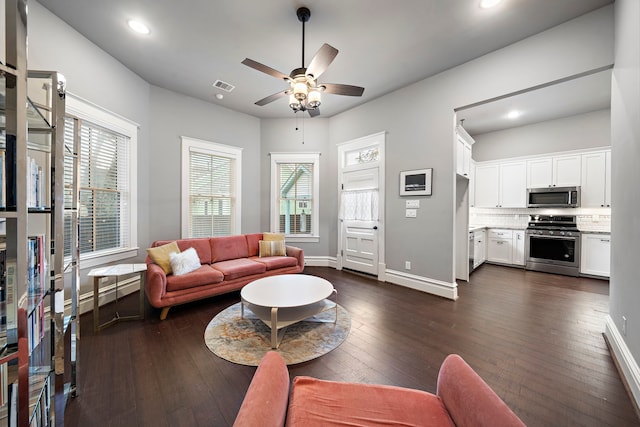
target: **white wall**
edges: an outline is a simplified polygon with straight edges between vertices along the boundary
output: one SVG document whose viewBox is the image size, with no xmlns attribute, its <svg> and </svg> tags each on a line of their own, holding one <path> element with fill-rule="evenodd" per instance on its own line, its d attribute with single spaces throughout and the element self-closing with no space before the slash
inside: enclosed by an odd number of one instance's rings
<svg viewBox="0 0 640 427">
<path fill-rule="evenodd" d="M 612 215 L 610 302 L 610 313 L 607 325 L 606 335 L 623 370 L 625 378 L 635 398 L 636 404 L 640 404 L 640 370 L 637 362 L 640 357 L 640 312 L 637 305 L 640 300 L 640 290 L 637 265 L 640 258 L 640 190 L 637 185 L 640 179 L 640 3 L 636 0 L 617 0 L 615 4 L 615 66 L 613 72 L 611 113 L 612 123 Z M 627 318 L 625 335 L 623 327 L 623 316 Z"/>
<path fill-rule="evenodd" d="M 387 265 L 390 270 L 404 271 L 404 261 L 409 259 L 414 267 L 410 273 L 423 277 L 428 281 L 454 283 L 454 205 L 455 201 L 454 144 L 454 130 L 453 111 L 457 108 L 611 64 L 613 60 L 613 6 L 608 6 L 507 47 L 499 50 L 331 118 L 330 143 L 333 144 L 381 131 L 387 131 L 386 187 L 387 191 L 386 215 L 387 223 L 386 243 Z M 422 198 L 418 218 L 404 218 L 404 201 L 398 195 L 398 178 L 401 170 L 434 167 L 433 196 Z"/>
<path fill-rule="evenodd" d="M 483 134 L 473 135 L 474 141 L 472 158 L 477 161 L 486 161 L 525 156 L 531 156 L 550 153 L 610 146 L 611 142 L 610 110 L 606 109 L 537 123 Z"/>
</svg>

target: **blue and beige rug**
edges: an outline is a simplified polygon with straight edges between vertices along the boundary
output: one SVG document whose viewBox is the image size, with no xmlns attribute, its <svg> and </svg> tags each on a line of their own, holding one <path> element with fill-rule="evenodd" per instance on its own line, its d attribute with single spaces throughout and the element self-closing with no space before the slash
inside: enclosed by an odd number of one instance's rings
<svg viewBox="0 0 640 427">
<path fill-rule="evenodd" d="M 244 365 L 257 366 L 262 358 L 271 348 L 271 330 L 249 310 L 245 308 L 245 317 L 241 319 L 241 303 L 236 303 L 221 312 L 213 318 L 206 328 L 204 335 L 206 345 L 216 355 L 231 362 Z M 329 310 L 313 317 L 312 320 L 323 320 L 327 322 L 302 321 L 288 327 L 277 350 L 283 357 L 287 365 L 301 363 L 321 356 L 338 347 L 346 338 L 350 332 L 351 321 L 349 313 L 338 304 L 338 318 L 337 323 L 333 323 L 336 310 Z"/>
</svg>

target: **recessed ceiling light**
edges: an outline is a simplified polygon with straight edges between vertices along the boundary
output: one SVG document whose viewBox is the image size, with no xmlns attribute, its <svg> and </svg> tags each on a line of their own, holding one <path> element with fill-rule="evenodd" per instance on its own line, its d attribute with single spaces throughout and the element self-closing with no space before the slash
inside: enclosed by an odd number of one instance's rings
<svg viewBox="0 0 640 427">
<path fill-rule="evenodd" d="M 511 119 L 515 119 L 519 117 L 522 114 L 518 111 L 514 110 L 512 111 L 511 111 L 507 114 L 507 118 Z"/>
<path fill-rule="evenodd" d="M 134 31 L 140 34 L 144 34 L 145 35 L 150 34 L 150 30 L 146 25 L 139 21 L 135 20 L 129 20 L 128 23 L 129 27 Z"/>
<path fill-rule="evenodd" d="M 480 3 L 480 7 L 483 8 L 491 8 L 497 6 L 503 0 L 481 0 Z"/>
</svg>

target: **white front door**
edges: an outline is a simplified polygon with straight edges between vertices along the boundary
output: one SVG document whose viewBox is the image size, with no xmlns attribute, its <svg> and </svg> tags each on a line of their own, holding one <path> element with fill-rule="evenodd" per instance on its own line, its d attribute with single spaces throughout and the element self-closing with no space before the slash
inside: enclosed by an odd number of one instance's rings
<svg viewBox="0 0 640 427">
<path fill-rule="evenodd" d="M 378 255 L 379 247 L 378 242 L 379 204 L 379 173 L 378 166 L 355 171 L 343 172 L 341 202 L 342 267 L 374 275 L 378 275 Z"/>
</svg>

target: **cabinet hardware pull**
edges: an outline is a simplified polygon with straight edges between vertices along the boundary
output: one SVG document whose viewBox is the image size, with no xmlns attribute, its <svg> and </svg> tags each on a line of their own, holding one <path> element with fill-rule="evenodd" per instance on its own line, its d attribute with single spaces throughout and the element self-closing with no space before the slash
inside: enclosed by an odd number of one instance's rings
<svg viewBox="0 0 640 427">
<path fill-rule="evenodd" d="M 610 242 L 610 240 L 608 239 L 602 239 L 599 241 L 604 242 Z"/>
</svg>

